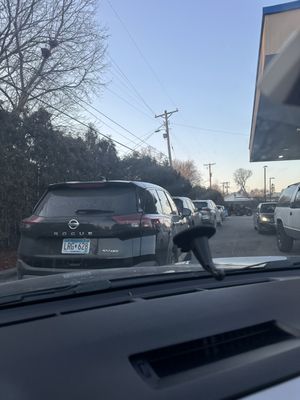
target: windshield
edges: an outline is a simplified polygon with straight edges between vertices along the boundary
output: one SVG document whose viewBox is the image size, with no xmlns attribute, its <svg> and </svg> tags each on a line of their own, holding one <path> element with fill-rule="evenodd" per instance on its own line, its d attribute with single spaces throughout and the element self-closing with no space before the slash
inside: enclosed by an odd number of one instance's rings
<svg viewBox="0 0 300 400">
<path fill-rule="evenodd" d="M 262 204 L 260 210 L 261 213 L 274 213 L 276 205 L 277 204 Z"/>
<path fill-rule="evenodd" d="M 3 0 L 0 4 L 0 182 L 0 296 L 2 284 L 45 276 L 108 270 L 119 275 L 134 275 L 139 267 L 144 274 L 164 272 L 173 273 L 176 265 L 202 269 L 192 252 L 179 248 L 175 238 L 184 231 L 200 227 L 213 234 L 209 241 L 213 259 L 227 259 L 225 265 L 238 265 L 233 259 L 243 257 L 243 265 L 255 263 L 253 257 L 300 256 L 300 192 L 299 173 L 300 143 L 299 139 L 300 113 L 298 67 L 291 74 L 290 63 L 298 64 L 295 44 L 299 45 L 300 3 L 286 0 L 282 6 L 275 0 L 180 1 L 78 0 Z"/>
</svg>

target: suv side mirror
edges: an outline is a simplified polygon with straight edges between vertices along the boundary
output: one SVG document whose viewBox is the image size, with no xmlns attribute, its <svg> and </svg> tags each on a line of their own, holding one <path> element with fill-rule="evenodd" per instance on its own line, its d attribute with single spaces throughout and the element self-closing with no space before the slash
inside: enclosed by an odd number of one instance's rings
<svg viewBox="0 0 300 400">
<path fill-rule="evenodd" d="M 191 210 L 187 208 L 183 208 L 182 213 L 182 217 L 189 217 L 191 214 Z"/>
</svg>

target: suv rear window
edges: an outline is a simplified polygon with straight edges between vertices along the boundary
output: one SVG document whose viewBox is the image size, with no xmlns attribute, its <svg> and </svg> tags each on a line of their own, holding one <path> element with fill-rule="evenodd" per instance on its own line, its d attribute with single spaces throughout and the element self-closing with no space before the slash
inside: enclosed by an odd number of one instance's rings
<svg viewBox="0 0 300 400">
<path fill-rule="evenodd" d="M 197 209 L 206 208 L 208 207 L 208 202 L 204 201 L 195 201 L 194 203 Z"/>
<path fill-rule="evenodd" d="M 104 214 L 108 213 L 119 214 L 129 214 L 137 212 L 137 205 L 136 192 L 133 187 L 105 186 L 103 188 L 83 189 L 70 188 L 64 189 L 58 189 L 48 192 L 42 201 L 38 206 L 34 213 L 37 215 L 45 217 L 53 217 L 74 216 L 82 214 Z"/>
</svg>

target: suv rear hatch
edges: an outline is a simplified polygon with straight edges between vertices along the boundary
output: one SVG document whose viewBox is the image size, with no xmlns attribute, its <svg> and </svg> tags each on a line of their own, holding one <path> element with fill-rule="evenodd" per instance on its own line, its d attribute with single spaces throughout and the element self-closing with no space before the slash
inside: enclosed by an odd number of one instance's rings
<svg viewBox="0 0 300 400">
<path fill-rule="evenodd" d="M 99 259 L 103 260 L 101 266 L 106 266 L 105 260 L 115 260 L 119 266 L 119 259 L 127 260 L 126 266 L 132 264 L 131 258 L 140 256 L 141 248 L 141 228 L 142 212 L 138 208 L 137 186 L 127 182 L 104 182 L 93 184 L 89 183 L 85 184 L 54 185 L 50 187 L 36 207 L 32 216 L 24 220 L 21 225 L 21 231 L 22 235 L 19 250 L 20 258 L 34 266 L 47 266 L 84 267 L 99 266 Z M 113 266 L 110 261 L 107 266 Z"/>
</svg>

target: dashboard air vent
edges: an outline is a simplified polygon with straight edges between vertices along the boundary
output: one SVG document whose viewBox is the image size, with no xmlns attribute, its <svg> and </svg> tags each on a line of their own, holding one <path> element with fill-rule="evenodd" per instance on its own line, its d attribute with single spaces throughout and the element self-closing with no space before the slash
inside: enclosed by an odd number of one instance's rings
<svg viewBox="0 0 300 400">
<path fill-rule="evenodd" d="M 137 355 L 131 356 L 131 361 L 135 368 L 144 379 L 157 378 L 162 378 L 196 368 L 227 358 L 259 348 L 287 340 L 295 337 L 278 326 L 274 321 L 268 322 L 231 331 L 191 341 L 157 349 Z"/>
</svg>

